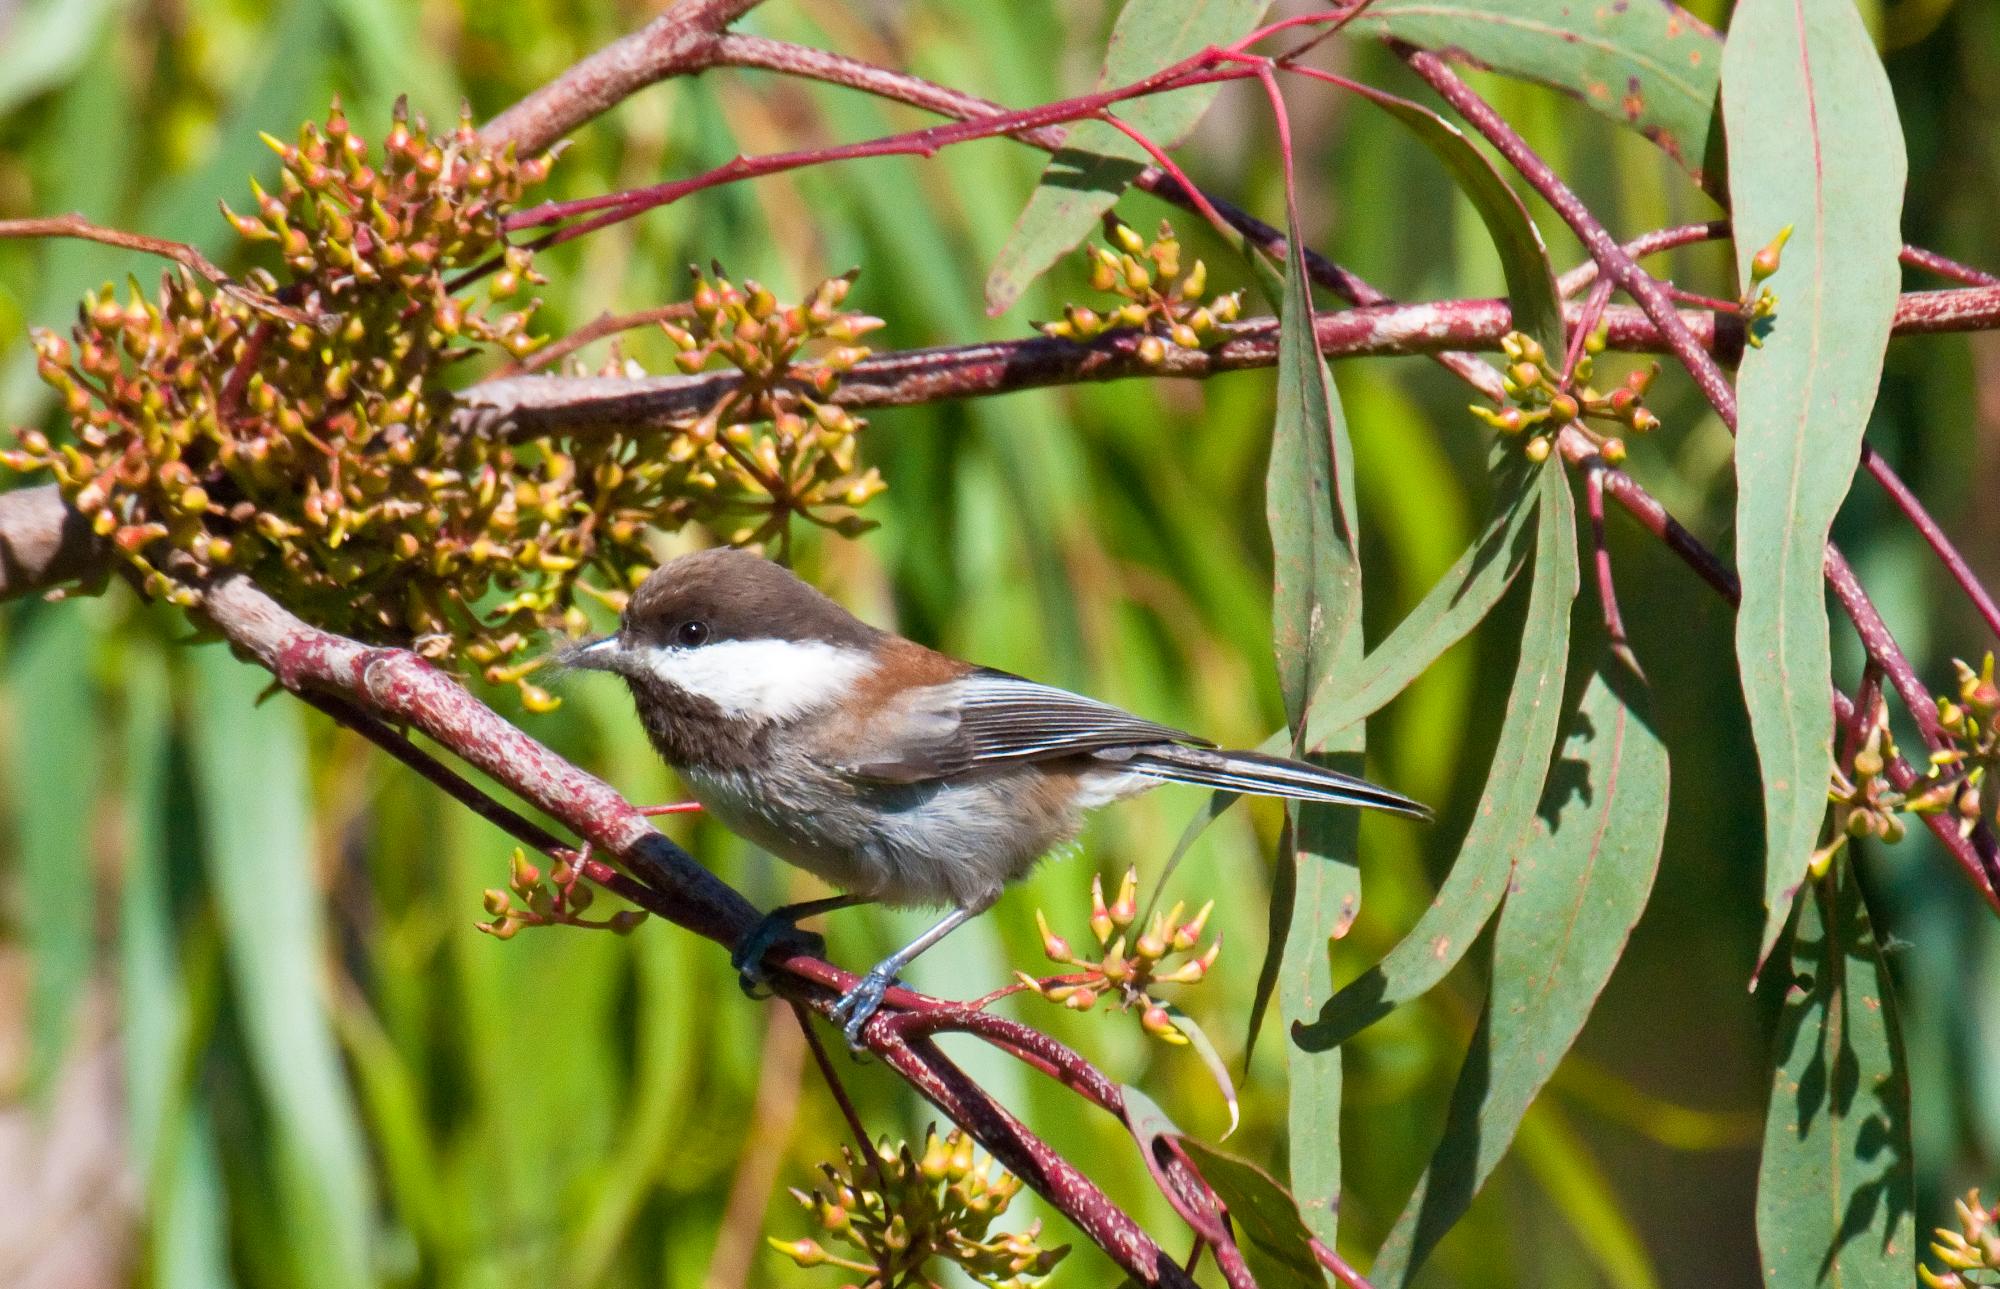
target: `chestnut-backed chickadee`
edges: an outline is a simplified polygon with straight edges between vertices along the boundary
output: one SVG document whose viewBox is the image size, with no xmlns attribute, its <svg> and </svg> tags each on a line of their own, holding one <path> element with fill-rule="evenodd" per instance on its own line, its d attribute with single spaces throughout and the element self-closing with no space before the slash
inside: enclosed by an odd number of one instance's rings
<svg viewBox="0 0 2000 1289">
<path fill-rule="evenodd" d="M 886 988 L 912 959 L 994 903 L 1005 886 L 1079 831 L 1085 811 L 1173 780 L 1241 793 L 1369 807 L 1425 818 L 1424 806 L 1361 779 L 1289 759 L 1229 750 L 1087 698 L 953 658 L 863 622 L 780 566 L 742 550 L 714 549 L 678 557 L 652 574 L 631 596 L 617 634 L 570 648 L 560 659 L 567 666 L 611 671 L 625 678 L 650 739 L 703 806 L 732 830 L 842 890 L 841 895 L 776 909 L 735 951 L 735 963 L 748 974 L 802 916 L 860 904 L 950 907 L 941 921 L 868 972 L 839 1002 L 836 1013 L 853 1043 Z"/>
</svg>

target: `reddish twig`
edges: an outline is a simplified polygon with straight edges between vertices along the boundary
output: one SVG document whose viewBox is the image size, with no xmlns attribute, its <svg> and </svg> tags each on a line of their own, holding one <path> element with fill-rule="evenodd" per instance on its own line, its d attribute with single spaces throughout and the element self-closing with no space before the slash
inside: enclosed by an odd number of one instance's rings
<svg viewBox="0 0 2000 1289">
<path fill-rule="evenodd" d="M 1583 463 L 1587 509 L 1592 534 L 1595 571 L 1600 604 L 1610 649 L 1635 675 L 1643 678 L 1644 673 L 1628 641 L 1618 604 L 1609 550 L 1605 537 L 1604 508 L 1604 472 L 1608 468 L 1599 454 Z"/>
<path fill-rule="evenodd" d="M 640 89 L 674 75 L 698 71 L 711 64 L 715 42 L 720 31 L 757 4 L 758 0 L 681 0 L 647 26 L 607 46 L 570 67 L 563 74 L 491 119 L 480 131 L 483 141 L 496 148 L 512 146 L 523 154 L 539 152 Z"/>
</svg>

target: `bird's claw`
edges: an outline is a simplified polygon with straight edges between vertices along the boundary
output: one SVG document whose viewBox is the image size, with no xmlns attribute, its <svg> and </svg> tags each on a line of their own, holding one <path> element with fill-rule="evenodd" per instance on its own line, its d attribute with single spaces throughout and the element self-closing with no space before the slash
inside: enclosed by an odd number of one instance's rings
<svg viewBox="0 0 2000 1289">
<path fill-rule="evenodd" d="M 771 914 L 765 916 L 741 938 L 731 952 L 731 962 L 739 974 L 739 985 L 747 996 L 755 999 L 768 996 L 759 992 L 769 977 L 762 962 L 770 951 L 782 945 L 807 956 L 824 957 L 824 940 L 819 934 L 798 928 L 789 917 Z"/>
<path fill-rule="evenodd" d="M 834 1003 L 830 1013 L 831 1019 L 840 1026 L 851 1049 L 860 1050 L 864 1047 L 861 1036 L 868 1021 L 881 1006 L 887 989 L 894 981 L 894 977 L 877 968 L 863 976 Z"/>
</svg>

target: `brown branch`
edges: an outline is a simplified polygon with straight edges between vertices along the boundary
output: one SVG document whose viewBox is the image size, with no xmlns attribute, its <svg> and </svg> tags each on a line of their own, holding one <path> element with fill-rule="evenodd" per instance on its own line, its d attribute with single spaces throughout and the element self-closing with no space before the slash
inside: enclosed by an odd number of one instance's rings
<svg viewBox="0 0 2000 1289">
<path fill-rule="evenodd" d="M 483 140 L 495 147 L 513 146 L 522 154 L 538 153 L 639 90 L 672 76 L 699 71 L 712 64 L 717 34 L 756 4 L 759 0 L 681 0 L 650 24 L 590 55 L 487 122 L 480 132 Z"/>
<path fill-rule="evenodd" d="M 1270 366 L 1276 359 L 1276 320 L 1261 317 L 1227 327 L 1228 340 L 1210 350 L 1168 348 L 1164 362 L 1148 367 L 1137 355 L 1137 336 L 1117 333 L 1086 344 L 1044 337 L 886 353 L 866 358 L 849 372 L 830 400 L 856 409 L 917 404 L 1048 386 L 1139 377 L 1204 378 L 1230 371 Z M 525 438 L 608 427 L 671 427 L 693 421 L 742 383 L 734 372 L 638 378 L 512 378 L 484 383 L 465 391 L 460 415 Z M 1477 299 L 1351 309 L 1315 320 L 1321 350 L 1330 358 L 1427 354 L 1453 350 L 1495 350 L 1513 324 L 1505 301 Z M 1896 334 L 1925 334 L 2000 328 L 2000 287 L 1906 293 L 1896 309 Z M 1615 305 L 1604 310 L 1609 348 L 1629 352 L 1671 352 L 1675 343 L 1640 309 Z M 1672 316 L 1700 350 L 1730 363 L 1741 353 L 1741 327 L 1736 317 L 1683 310 Z"/>
<path fill-rule="evenodd" d="M 108 545 L 93 532 L 88 519 L 68 506 L 54 483 L 0 492 L 0 601 L 71 581 L 86 580 L 103 574 L 110 557 Z"/>
<path fill-rule="evenodd" d="M 198 586 L 201 615 L 288 688 L 344 720 L 357 708 L 356 728 L 527 844 L 549 850 L 552 836 L 498 803 L 474 804 L 479 790 L 404 742 L 394 725 L 418 729 L 639 875 L 636 881 L 594 860 L 585 866 L 586 876 L 641 907 L 722 944 L 734 944 L 757 920 L 755 907 L 662 834 L 604 782 L 570 764 L 488 708 L 450 677 L 410 651 L 368 646 L 313 627 L 283 609 L 239 574 Z M 899 1008 L 933 1008 L 946 1014 L 940 1028 L 991 1031 L 1078 1065 L 1088 1065 L 1057 1043 L 1002 1018 L 968 1019 L 957 1006 L 897 988 L 863 1036 L 870 1048 L 1116 1259 L 1123 1268 L 1147 1285 L 1191 1286 L 1192 1280 L 1107 1196 L 937 1053 L 926 1037 L 906 1040 L 896 1025 Z M 774 985 L 784 997 L 824 1012 L 854 977 L 818 959 L 795 955 L 777 964 Z M 1111 1087 L 1095 1070 L 1079 1081 Z"/>
</svg>

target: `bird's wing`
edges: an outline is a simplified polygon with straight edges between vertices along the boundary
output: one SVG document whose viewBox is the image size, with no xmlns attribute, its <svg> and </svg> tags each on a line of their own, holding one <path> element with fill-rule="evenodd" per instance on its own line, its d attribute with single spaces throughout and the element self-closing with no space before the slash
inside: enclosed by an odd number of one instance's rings
<svg viewBox="0 0 2000 1289">
<path fill-rule="evenodd" d="M 874 731 L 860 730 L 846 757 L 849 770 L 857 776 L 891 782 L 918 782 L 987 767 L 1087 755 L 1102 749 L 1164 743 L 1213 746 L 1185 732 L 1143 719 L 1111 705 L 999 671 L 982 669 L 948 682 L 915 690 L 885 710 Z"/>
</svg>

